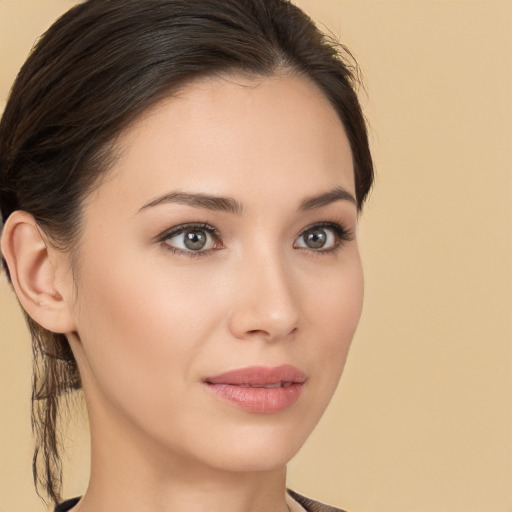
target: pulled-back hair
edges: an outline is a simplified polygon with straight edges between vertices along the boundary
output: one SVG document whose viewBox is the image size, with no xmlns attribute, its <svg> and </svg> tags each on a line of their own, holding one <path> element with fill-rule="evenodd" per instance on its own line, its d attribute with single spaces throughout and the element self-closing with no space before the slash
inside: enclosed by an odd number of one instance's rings
<svg viewBox="0 0 512 512">
<path fill-rule="evenodd" d="M 14 210 L 24 210 L 32 215 L 55 247 L 72 253 L 81 232 L 81 204 L 108 170 L 116 140 L 122 131 L 149 107 L 195 79 L 221 73 L 267 76 L 284 72 L 306 77 L 315 83 L 331 103 L 344 126 L 350 145 L 354 164 L 356 199 L 360 210 L 373 181 L 373 169 L 365 122 L 355 90 L 358 82 L 356 64 L 347 50 L 321 33 L 302 11 L 286 0 L 88 0 L 76 6 L 60 18 L 40 39 L 22 68 L 13 87 L 0 124 L 0 207 L 3 224 Z M 34 360 L 32 403 L 32 425 L 36 440 L 33 465 L 35 484 L 39 494 L 43 491 L 55 502 L 60 499 L 62 473 L 56 425 L 60 398 L 81 387 L 78 368 L 65 335 L 47 331 L 25 314 L 31 332 Z M 2 260 L 9 277 L 6 261 Z"/>
</svg>

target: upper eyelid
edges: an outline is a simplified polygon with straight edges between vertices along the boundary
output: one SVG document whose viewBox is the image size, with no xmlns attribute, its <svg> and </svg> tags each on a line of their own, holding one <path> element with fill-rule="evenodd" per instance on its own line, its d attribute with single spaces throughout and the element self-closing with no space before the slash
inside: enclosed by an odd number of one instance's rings
<svg viewBox="0 0 512 512">
<path fill-rule="evenodd" d="M 297 236 L 302 236 L 306 232 L 312 229 L 317 228 L 330 228 L 338 232 L 342 232 L 348 237 L 353 237 L 353 231 L 340 222 L 326 221 L 321 221 L 319 222 L 313 223 L 307 226 L 301 230 Z"/>
<path fill-rule="evenodd" d="M 176 236 L 185 231 L 191 229 L 199 229 L 204 230 L 210 233 L 215 236 L 220 237 L 220 231 L 216 228 L 206 223 L 185 223 L 170 228 L 166 230 L 156 237 L 158 240 L 164 240 L 173 236 Z"/>
</svg>

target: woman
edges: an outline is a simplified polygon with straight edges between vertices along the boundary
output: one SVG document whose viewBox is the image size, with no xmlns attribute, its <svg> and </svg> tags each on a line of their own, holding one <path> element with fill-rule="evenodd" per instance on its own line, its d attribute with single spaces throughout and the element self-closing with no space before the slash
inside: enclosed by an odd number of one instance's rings
<svg viewBox="0 0 512 512">
<path fill-rule="evenodd" d="M 83 387 L 91 429 L 91 474 L 85 496 L 61 503 L 55 510 L 79 512 L 116 510 L 335 511 L 286 489 L 286 465 L 313 430 L 337 385 L 361 311 L 363 284 L 357 241 L 357 217 L 373 181 L 373 171 L 364 119 L 353 86 L 351 66 L 298 8 L 283 0 L 87 0 L 59 19 L 39 42 L 17 77 L 0 126 L 0 202 L 3 222 L 2 251 L 4 266 L 26 314 L 34 345 L 33 425 L 36 434 L 35 483 L 57 504 L 60 500 L 61 473 L 55 426 L 60 396 Z"/>
</svg>

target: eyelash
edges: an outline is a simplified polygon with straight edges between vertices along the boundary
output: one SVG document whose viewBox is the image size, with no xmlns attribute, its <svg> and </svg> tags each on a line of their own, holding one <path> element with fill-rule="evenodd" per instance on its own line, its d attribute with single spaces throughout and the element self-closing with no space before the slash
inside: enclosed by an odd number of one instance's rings
<svg viewBox="0 0 512 512">
<path fill-rule="evenodd" d="M 203 230 L 210 234 L 216 241 L 220 241 L 221 237 L 221 232 L 209 224 L 201 223 L 189 223 L 176 226 L 165 232 L 159 237 L 159 241 L 164 245 L 166 249 L 175 254 L 183 255 L 194 258 L 195 257 L 206 256 L 211 254 L 211 250 L 198 251 L 184 250 L 174 247 L 165 242 L 170 239 L 175 237 L 189 230 Z M 214 250 L 221 249 L 225 247 L 220 243 L 220 247 L 215 247 Z"/>
<path fill-rule="evenodd" d="M 216 245 L 221 239 L 221 234 L 219 230 L 208 224 L 204 223 L 189 223 L 176 226 L 166 231 L 158 237 L 158 241 L 164 245 L 166 249 L 174 254 L 183 255 L 191 258 L 211 255 L 213 250 L 218 250 L 224 248 L 223 244 L 217 245 L 212 249 L 195 251 L 179 249 L 168 244 L 167 241 L 187 231 L 196 229 L 206 231 L 216 240 Z M 303 236 L 310 230 L 326 228 L 333 231 L 336 239 L 332 247 L 325 249 L 313 249 L 305 247 L 296 247 L 294 241 L 294 248 L 306 251 L 316 255 L 324 254 L 323 255 L 336 253 L 345 243 L 353 240 L 354 236 L 351 230 L 344 228 L 342 224 L 337 222 L 322 222 L 312 224 L 306 227 L 297 235 L 296 240 Z"/>
<path fill-rule="evenodd" d="M 302 247 L 297 247 L 297 249 L 303 249 L 314 255 L 323 255 L 336 253 L 343 247 L 345 243 L 354 240 L 354 236 L 352 231 L 343 227 L 342 222 L 321 222 L 319 223 L 315 223 L 304 228 L 297 237 L 297 239 L 305 235 L 308 231 L 325 228 L 332 230 L 336 238 L 333 246 L 326 249 L 319 249 L 315 250 L 310 248 Z"/>
</svg>

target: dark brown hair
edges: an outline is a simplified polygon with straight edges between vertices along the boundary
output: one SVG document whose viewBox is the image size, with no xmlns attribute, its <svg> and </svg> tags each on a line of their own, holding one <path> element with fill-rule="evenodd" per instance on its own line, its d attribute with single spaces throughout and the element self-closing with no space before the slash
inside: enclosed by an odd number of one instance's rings
<svg viewBox="0 0 512 512">
<path fill-rule="evenodd" d="M 17 77 L 0 124 L 0 206 L 3 223 L 15 209 L 31 213 L 52 244 L 71 253 L 80 235 L 82 201 L 108 169 L 116 137 L 146 109 L 194 79 L 220 73 L 232 73 L 263 76 L 289 72 L 307 77 L 317 85 L 334 107 L 346 130 L 353 156 L 357 202 L 360 210 L 373 182 L 373 169 L 365 122 L 355 90 L 357 83 L 357 66 L 347 50 L 321 33 L 303 12 L 286 0 L 88 0 L 74 7 L 57 21 L 38 42 Z M 46 331 L 26 315 L 33 341 L 34 367 L 32 403 L 32 423 L 36 441 L 33 465 L 36 489 L 45 491 L 54 502 L 60 499 L 62 474 L 56 425 L 60 398 L 81 387 L 77 366 L 65 335 Z"/>
</svg>

